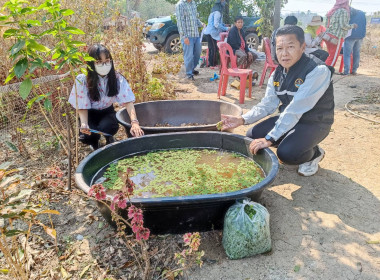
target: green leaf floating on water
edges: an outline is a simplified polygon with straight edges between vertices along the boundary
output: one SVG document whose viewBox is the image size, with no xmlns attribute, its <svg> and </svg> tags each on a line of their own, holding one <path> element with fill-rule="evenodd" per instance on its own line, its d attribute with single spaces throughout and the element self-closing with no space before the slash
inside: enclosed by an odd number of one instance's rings
<svg viewBox="0 0 380 280">
<path fill-rule="evenodd" d="M 126 173 L 128 168 L 132 169 L 131 179 L 137 184 L 134 193 L 135 197 L 151 197 L 184 196 L 231 192 L 240 190 L 254 185 L 263 180 L 264 176 L 260 167 L 251 159 L 236 153 L 228 152 L 219 150 L 197 149 L 181 149 L 179 150 L 169 150 L 152 152 L 123 159 L 115 163 L 111 164 L 104 174 L 106 181 L 102 184 L 109 189 L 121 189 L 123 186 L 123 180 L 121 176 Z"/>
</svg>

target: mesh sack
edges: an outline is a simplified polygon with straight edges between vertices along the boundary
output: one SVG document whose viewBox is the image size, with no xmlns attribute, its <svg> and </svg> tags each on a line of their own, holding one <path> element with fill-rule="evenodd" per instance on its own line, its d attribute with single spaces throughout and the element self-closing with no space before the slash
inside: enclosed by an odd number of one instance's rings
<svg viewBox="0 0 380 280">
<path fill-rule="evenodd" d="M 223 239 L 222 244 L 229 259 L 238 259 L 251 256 L 262 253 L 267 252 L 271 250 L 271 243 L 269 223 L 269 218 L 270 216 L 266 208 L 258 203 L 252 202 L 248 200 L 243 200 L 243 202 L 238 201 L 228 209 L 224 219 Z"/>
</svg>

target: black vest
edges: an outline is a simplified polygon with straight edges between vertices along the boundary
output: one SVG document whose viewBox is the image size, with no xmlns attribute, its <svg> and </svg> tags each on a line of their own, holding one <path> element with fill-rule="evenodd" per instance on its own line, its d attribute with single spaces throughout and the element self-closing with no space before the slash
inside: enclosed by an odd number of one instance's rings
<svg viewBox="0 0 380 280">
<path fill-rule="evenodd" d="M 279 108 L 280 113 L 282 113 L 292 100 L 294 95 L 297 94 L 298 88 L 304 82 L 307 75 L 319 65 L 326 65 L 322 61 L 312 55 L 308 56 L 303 54 L 299 61 L 290 68 L 286 76 L 283 74 L 284 68 L 280 65 L 276 68 L 273 81 L 275 90 L 278 97 L 282 103 Z M 299 121 L 300 122 L 316 122 L 326 124 L 332 124 L 334 120 L 334 105 L 333 84 L 331 80 L 330 85 L 322 96 L 313 108 L 307 112 L 303 114 Z M 334 72 L 334 68 L 328 66 L 332 75 Z"/>
</svg>

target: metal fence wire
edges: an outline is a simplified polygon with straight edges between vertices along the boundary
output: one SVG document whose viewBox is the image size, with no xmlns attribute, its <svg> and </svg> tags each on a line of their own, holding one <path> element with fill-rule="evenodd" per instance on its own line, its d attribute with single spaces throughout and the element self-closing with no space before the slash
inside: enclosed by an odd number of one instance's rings
<svg viewBox="0 0 380 280">
<path fill-rule="evenodd" d="M 75 137 L 71 137 L 75 134 L 75 111 L 67 102 L 73 83 L 70 78 L 69 72 L 61 75 L 55 75 L 38 78 L 33 80 L 34 87 L 33 91 L 26 100 L 21 98 L 18 91 L 21 83 L 16 83 L 0 87 L 0 144 L 3 150 L 18 152 L 26 158 L 34 158 L 46 155 L 51 154 L 52 150 L 63 151 L 67 154 L 69 149 L 74 146 Z M 40 101 L 32 103 L 32 99 L 38 95 L 51 93 L 48 98 L 51 105 L 50 109 L 46 109 L 44 105 L 44 101 Z M 71 135 L 70 139 L 67 135 Z"/>
</svg>

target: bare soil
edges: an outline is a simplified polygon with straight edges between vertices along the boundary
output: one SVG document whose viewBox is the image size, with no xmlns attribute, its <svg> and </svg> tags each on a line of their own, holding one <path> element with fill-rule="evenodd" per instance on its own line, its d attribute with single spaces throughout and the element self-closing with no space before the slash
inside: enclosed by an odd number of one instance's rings
<svg viewBox="0 0 380 280">
<path fill-rule="evenodd" d="M 210 236 L 206 234 L 202 242 L 202 249 L 206 251 L 205 266 L 192 272 L 189 279 L 315 279 L 380 279 L 380 149 L 380 116 L 379 111 L 380 97 L 380 62 L 372 56 L 362 55 L 360 67 L 356 76 L 344 76 L 334 75 L 335 105 L 335 121 L 329 135 L 320 145 L 327 153 L 320 165 L 320 169 L 316 175 L 309 177 L 304 177 L 297 175 L 297 166 L 281 165 L 277 178 L 263 193 L 260 202 L 266 206 L 271 216 L 270 223 L 273 248 L 270 253 L 240 260 L 228 260 L 223 249 L 220 232 Z M 217 100 L 218 81 L 209 82 L 215 70 L 201 69 L 200 74 L 192 84 L 182 83 L 180 87 L 187 91 L 178 95 L 179 99 L 208 99 Z M 265 83 L 262 88 L 254 85 L 252 98 L 246 98 L 245 103 L 240 105 L 245 112 L 260 101 L 265 92 Z M 229 86 L 222 100 L 239 104 L 239 91 Z M 234 133 L 245 134 L 250 125 L 236 128 Z M 264 62 L 258 62 L 252 67 L 261 74 Z M 356 116 L 345 110 L 346 105 L 353 112 L 378 123 L 372 122 Z M 335 68 L 338 73 L 340 60 Z"/>
<path fill-rule="evenodd" d="M 335 101 L 335 121 L 330 134 L 320 145 L 327 153 L 317 174 L 311 177 L 302 177 L 297 174 L 297 166 L 281 165 L 276 179 L 263 193 L 260 201 L 268 210 L 271 216 L 270 225 L 273 248 L 271 252 L 253 257 L 239 260 L 228 260 L 222 246 L 222 231 L 202 232 L 201 249 L 205 251 L 204 265 L 187 272 L 184 278 L 197 280 L 236 279 L 240 280 L 257 279 L 380 279 L 380 123 L 380 78 L 380 60 L 363 54 L 357 76 L 344 76 L 334 75 Z M 41 185 L 36 187 L 33 199 L 42 208 L 56 209 L 62 214 L 52 219 L 57 233 L 58 257 L 55 250 L 54 240 L 37 231 L 30 243 L 31 256 L 29 261 L 32 273 L 30 279 L 129 279 L 139 278 L 139 272 L 130 254 L 117 236 L 113 228 L 103 219 L 95 203 L 78 194 L 66 194 Z M 177 99 L 200 99 L 217 100 L 218 81 L 210 81 L 216 71 L 203 67 L 193 83 L 185 80 L 183 71 L 172 79 L 177 81 Z M 165 235 L 151 237 L 150 247 L 155 253 L 152 259 L 159 260 L 155 265 L 158 271 L 175 266 L 174 253 L 182 250 L 182 235 Z M 239 91 L 229 86 L 222 100 L 240 105 L 245 112 L 260 101 L 265 92 L 265 85 L 261 88 L 253 86 L 252 98 L 246 97 L 244 104 L 239 104 Z M 33 163 L 23 162 L 23 158 L 17 158 L 16 163 L 25 166 L 27 170 L 33 170 Z M 56 164 L 64 169 L 67 163 L 62 155 L 57 155 Z M 15 155 L 9 152 L 1 155 L 1 160 L 10 161 Z M 234 133 L 245 135 L 249 125 L 235 129 Z M 252 67 L 261 74 L 264 62 L 256 62 Z M 348 112 L 345 106 L 351 101 L 347 106 L 351 111 L 375 122 L 360 118 Z M 116 138 L 120 140 L 126 137 L 121 128 Z M 83 147 L 81 158 L 91 151 L 88 147 Z M 42 175 L 37 170 L 28 176 Z M 147 52 L 155 53 L 151 45 Z M 10 279 L 5 275 L 0 275 L 0 279 Z M 4 267 L 1 256 L 0 265 Z"/>
</svg>

